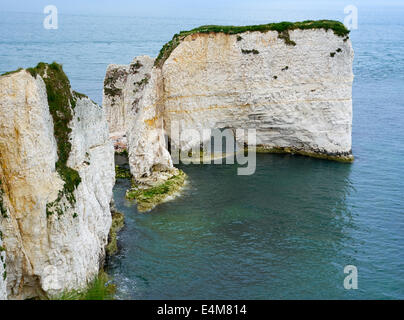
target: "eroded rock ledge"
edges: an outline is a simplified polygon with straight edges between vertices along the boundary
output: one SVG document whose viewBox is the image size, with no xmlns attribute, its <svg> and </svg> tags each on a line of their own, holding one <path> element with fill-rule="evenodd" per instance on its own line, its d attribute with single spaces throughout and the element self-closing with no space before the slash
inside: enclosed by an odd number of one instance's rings
<svg viewBox="0 0 404 320">
<path fill-rule="evenodd" d="M 6 251 L 7 291 L 8 299 L 19 299 L 58 296 L 64 292 L 83 289 L 96 278 L 103 263 L 111 222 L 110 205 L 115 178 L 113 146 L 109 138 L 109 129 L 103 109 L 84 96 L 71 90 L 69 82 L 60 65 L 40 63 L 37 67 L 0 76 L 0 179 L 2 183 L 0 229 L 2 233 L 2 246 Z"/>
</svg>

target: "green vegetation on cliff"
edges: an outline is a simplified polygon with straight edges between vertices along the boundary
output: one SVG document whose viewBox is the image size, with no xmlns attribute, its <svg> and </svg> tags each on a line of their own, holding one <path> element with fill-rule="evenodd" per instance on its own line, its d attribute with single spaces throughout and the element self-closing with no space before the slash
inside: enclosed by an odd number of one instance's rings
<svg viewBox="0 0 404 320">
<path fill-rule="evenodd" d="M 115 151 L 115 155 L 122 156 L 127 158 L 129 155 L 127 149 L 124 149 L 120 151 Z"/>
<path fill-rule="evenodd" d="M 53 203 L 47 205 L 49 209 L 55 206 L 61 199 L 64 194 L 71 205 L 75 203 L 74 191 L 80 183 L 81 179 L 77 171 L 67 166 L 67 162 L 72 148 L 69 138 L 72 129 L 68 126 L 73 118 L 73 110 L 76 105 L 77 99 L 85 97 L 85 95 L 71 91 L 70 83 L 68 78 L 64 72 L 62 66 L 55 62 L 48 64 L 41 61 L 36 67 L 25 69 L 34 77 L 41 76 L 45 83 L 46 87 L 49 110 L 53 119 L 54 127 L 54 134 L 57 144 L 58 160 L 56 163 L 56 169 L 65 183 L 63 192 L 60 193 L 58 199 Z M 20 69 L 3 74 L 3 76 L 13 74 L 22 70 Z M 59 207 L 57 210 L 61 214 L 62 212 Z M 51 214 L 50 210 L 47 214 Z"/>
<path fill-rule="evenodd" d="M 131 173 L 129 168 L 126 168 L 122 166 L 116 165 L 115 167 L 116 179 L 131 179 L 132 177 Z"/>
<path fill-rule="evenodd" d="M 108 243 L 106 247 L 106 254 L 109 256 L 116 254 L 118 252 L 117 237 L 118 232 L 124 227 L 124 216 L 122 213 L 118 212 L 112 212 L 112 222 L 110 232 L 108 238 Z"/>
<path fill-rule="evenodd" d="M 172 40 L 165 44 L 161 50 L 155 62 L 155 66 L 161 67 L 173 51 L 184 39 L 186 37 L 193 34 L 204 33 L 214 33 L 235 34 L 239 34 L 250 31 L 266 32 L 271 31 L 277 31 L 279 38 L 284 40 L 287 45 L 295 45 L 297 44 L 290 39 L 288 31 L 298 29 L 302 30 L 311 29 L 319 29 L 332 30 L 337 36 L 344 37 L 348 37 L 349 31 L 340 21 L 326 20 L 321 20 L 315 21 L 311 20 L 307 20 L 302 22 L 285 22 L 265 24 L 261 25 L 243 26 L 229 26 L 209 25 L 203 26 L 187 31 L 182 31 L 178 34 L 175 34 Z M 238 37 L 236 41 L 242 41 L 242 37 Z"/>
<path fill-rule="evenodd" d="M 104 93 L 109 96 L 113 97 L 121 95 L 122 91 L 122 89 L 118 88 L 115 87 L 115 83 L 116 83 L 118 79 L 124 79 L 125 82 L 128 74 L 126 70 L 122 70 L 118 68 L 114 69 L 109 72 L 108 71 L 104 80 Z"/>
<path fill-rule="evenodd" d="M 104 271 L 100 271 L 98 275 L 88 286 L 85 290 L 74 290 L 62 293 L 62 294 L 55 297 L 51 297 L 50 300 L 113 300 L 116 290 L 116 285 L 112 284 L 108 275 Z"/>
<path fill-rule="evenodd" d="M 11 75 L 12 74 L 17 73 L 22 70 L 23 70 L 22 68 L 18 68 L 17 70 L 6 72 L 0 75 L 1 76 Z"/>
<path fill-rule="evenodd" d="M 41 62 L 35 67 L 26 70 L 34 77 L 41 76 L 44 81 L 46 86 L 49 108 L 50 113 L 53 119 L 54 127 L 54 134 L 57 144 L 58 161 L 56 163 L 56 169 L 65 183 L 63 192 L 60 193 L 58 199 L 53 203 L 48 204 L 48 215 L 52 214 L 52 208 L 54 208 L 64 195 L 72 206 L 75 202 L 74 191 L 80 183 L 81 179 L 79 173 L 75 170 L 67 166 L 67 163 L 72 147 L 69 137 L 72 130 L 69 125 L 73 118 L 73 111 L 76 105 L 77 99 L 85 95 L 76 93 L 72 93 L 69 80 L 63 70 L 62 66 L 54 61 L 51 65 Z M 62 212 L 60 208 L 56 209 L 60 215 Z"/>
<path fill-rule="evenodd" d="M 144 212 L 148 211 L 152 209 L 158 204 L 162 202 L 169 196 L 174 194 L 178 192 L 185 183 L 186 175 L 182 170 L 178 170 L 178 174 L 174 175 L 162 183 L 152 187 L 144 188 L 134 183 L 131 189 L 126 192 L 126 198 L 130 200 L 136 200 L 137 206 L 139 212 Z"/>
</svg>

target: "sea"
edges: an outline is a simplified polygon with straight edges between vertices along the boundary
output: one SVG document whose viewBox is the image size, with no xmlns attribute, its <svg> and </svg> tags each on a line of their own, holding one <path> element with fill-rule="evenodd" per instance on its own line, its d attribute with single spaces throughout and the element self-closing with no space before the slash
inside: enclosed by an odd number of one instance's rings
<svg viewBox="0 0 404 320">
<path fill-rule="evenodd" d="M 290 155 L 265 154 L 257 155 L 257 172 L 251 176 L 237 176 L 237 165 L 180 165 L 190 178 L 181 196 L 162 204 L 147 214 L 138 213 L 135 204 L 126 200 L 124 196 L 130 182 L 119 179 L 114 189 L 115 202 L 119 210 L 125 214 L 126 225 L 119 236 L 120 253 L 108 261 L 107 270 L 117 287 L 116 299 L 404 299 L 404 128 L 404 4 L 368 4 L 362 1 L 356 7 L 358 11 L 357 28 L 352 30 L 350 36 L 355 52 L 353 94 L 353 151 L 355 163 L 347 164 Z M 57 30 L 44 29 L 42 8 L 37 12 L 8 12 L 0 10 L 0 73 L 34 65 L 41 61 L 62 63 L 74 90 L 84 93 L 101 105 L 105 70 L 109 64 L 128 64 L 138 55 L 156 56 L 163 45 L 176 33 L 206 24 L 245 25 L 284 21 L 299 21 L 313 19 L 333 19 L 344 21 L 347 15 L 344 9 L 348 2 L 329 2 L 283 6 L 281 1 L 275 6 L 256 5 L 252 1 L 250 6 L 189 11 L 170 9 L 169 14 L 143 15 L 133 10 L 121 15 L 88 13 L 59 13 Z M 346 287 L 347 266 L 354 266 L 357 273 L 357 289 Z"/>
</svg>

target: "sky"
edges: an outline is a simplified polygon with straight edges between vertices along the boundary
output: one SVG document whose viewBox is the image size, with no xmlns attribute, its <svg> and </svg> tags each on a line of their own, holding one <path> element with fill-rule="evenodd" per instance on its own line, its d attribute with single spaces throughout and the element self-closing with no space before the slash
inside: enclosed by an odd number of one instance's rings
<svg viewBox="0 0 404 320">
<path fill-rule="evenodd" d="M 285 0 L 281 1 L 257 0 L 205 0 L 201 1 L 179 0 L 68 0 L 0 0 L 0 12 L 23 12 L 42 13 L 45 6 L 50 5 L 54 5 L 58 8 L 59 14 L 109 15 L 142 16 L 186 16 L 191 17 L 197 15 L 230 15 L 235 12 L 248 14 L 250 8 L 254 8 L 256 13 L 258 8 L 263 12 L 271 10 L 294 8 L 298 6 L 314 7 L 318 8 L 325 7 L 329 8 L 334 6 L 340 8 L 350 4 L 359 5 L 366 3 L 366 6 L 381 4 L 384 6 L 402 6 L 404 1 L 398 0 L 387 0 L 383 1 L 369 0 L 310 0 L 306 1 L 300 0 Z"/>
</svg>

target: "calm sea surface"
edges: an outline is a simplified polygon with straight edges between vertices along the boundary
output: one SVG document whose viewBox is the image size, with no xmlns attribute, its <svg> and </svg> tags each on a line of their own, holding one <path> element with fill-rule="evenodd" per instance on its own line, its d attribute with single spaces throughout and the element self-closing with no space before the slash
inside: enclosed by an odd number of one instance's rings
<svg viewBox="0 0 404 320">
<path fill-rule="evenodd" d="M 350 165 L 285 155 L 258 155 L 256 175 L 250 176 L 236 176 L 236 166 L 181 166 L 189 176 L 189 183 L 182 197 L 161 205 L 150 214 L 138 214 L 134 205 L 124 200 L 124 194 L 129 182 L 119 181 L 115 188 L 115 198 L 118 208 L 126 214 L 126 226 L 120 235 L 121 253 L 110 261 L 109 271 L 118 285 L 118 299 L 196 299 L 213 298 L 222 299 L 335 298 L 390 299 L 404 298 L 404 109 L 404 7 L 363 7 L 359 6 L 359 28 L 350 34 L 355 51 L 353 101 L 354 111 L 353 134 L 353 151 L 357 161 Z M 45 30 L 42 26 L 43 14 L 0 12 L 0 73 L 34 65 L 41 61 L 62 63 L 75 90 L 85 93 L 98 103 L 102 102 L 102 83 L 108 63 L 128 64 L 137 54 L 156 56 L 161 47 L 176 32 L 205 24 L 254 24 L 275 21 L 327 18 L 343 20 L 343 5 L 330 7 L 265 10 L 236 11 L 227 13 L 225 19 L 220 12 L 191 17 L 105 17 L 59 14 L 59 30 Z M 343 267 L 350 264 L 357 266 L 359 274 L 359 289 L 348 291 L 343 288 Z"/>
</svg>

